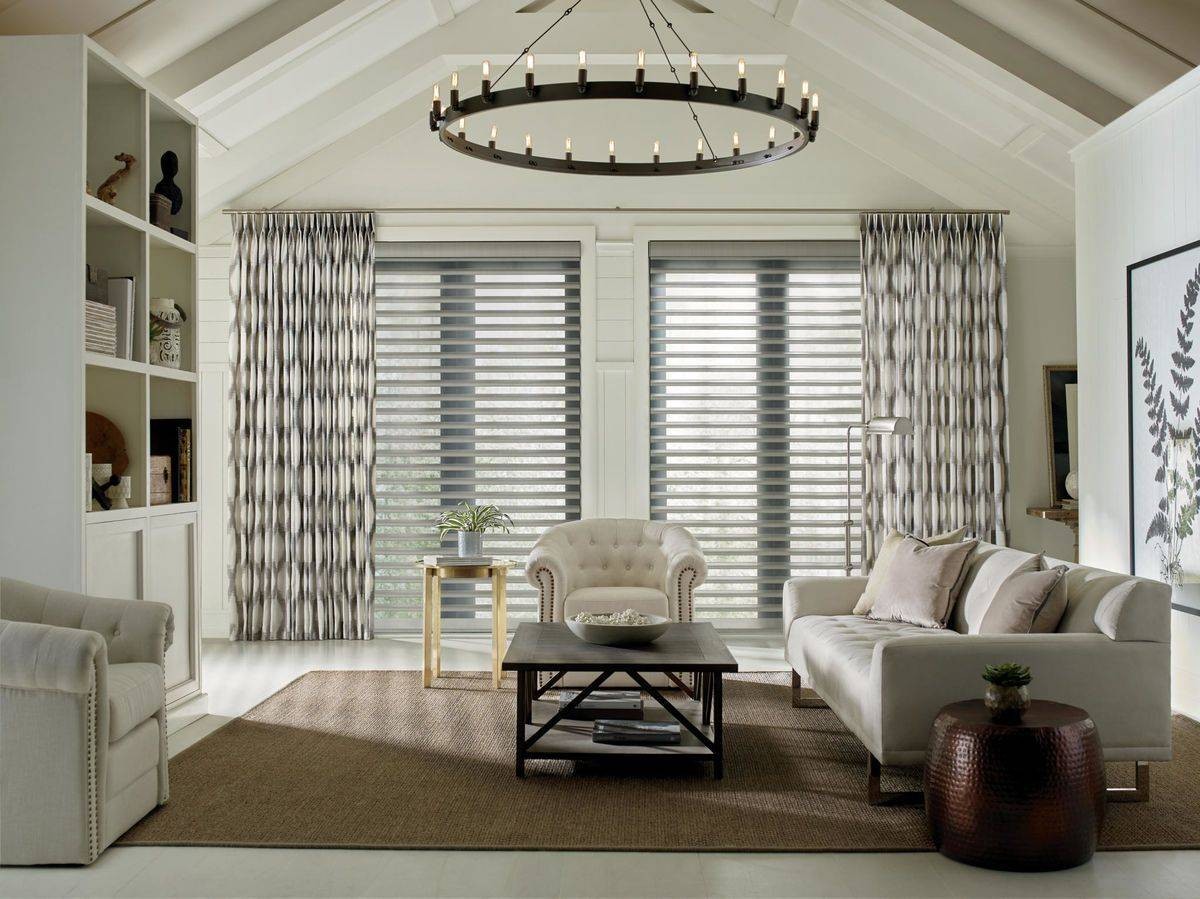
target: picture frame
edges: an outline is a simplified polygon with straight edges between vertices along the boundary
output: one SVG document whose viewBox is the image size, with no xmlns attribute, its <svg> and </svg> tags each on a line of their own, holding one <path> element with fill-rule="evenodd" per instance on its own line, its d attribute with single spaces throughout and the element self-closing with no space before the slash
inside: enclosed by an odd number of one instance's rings
<svg viewBox="0 0 1200 899">
<path fill-rule="evenodd" d="M 1046 425 L 1046 444 L 1051 506 L 1061 506 L 1066 499 L 1070 503 L 1074 498 L 1070 496 L 1065 483 L 1074 461 L 1074 443 L 1076 439 L 1077 417 L 1073 416 L 1074 406 L 1069 395 L 1069 388 L 1078 384 L 1078 368 L 1075 363 L 1065 364 L 1049 364 L 1043 366 L 1044 410 Z"/>
<path fill-rule="evenodd" d="M 1126 274 L 1127 316 L 1129 506 L 1130 571 L 1134 574 L 1158 579 L 1175 587 L 1176 597 L 1192 592 L 1200 606 L 1200 469 L 1200 349 L 1200 239 L 1127 265 Z"/>
</svg>

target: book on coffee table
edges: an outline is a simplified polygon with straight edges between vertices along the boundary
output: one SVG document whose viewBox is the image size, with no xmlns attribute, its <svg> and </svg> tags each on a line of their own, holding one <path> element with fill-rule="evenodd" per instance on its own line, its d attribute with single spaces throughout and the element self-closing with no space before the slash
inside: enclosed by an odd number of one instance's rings
<svg viewBox="0 0 1200 899">
<path fill-rule="evenodd" d="M 611 719 L 597 719 L 593 726 L 592 740 L 597 743 L 620 744 L 679 744 L 681 740 L 681 726 L 674 722 L 617 720 Z"/>
<path fill-rule="evenodd" d="M 474 557 L 446 556 L 427 556 L 423 558 L 423 565 L 434 567 L 475 567 L 493 564 L 493 558 L 480 556 Z"/>
<path fill-rule="evenodd" d="M 594 691 L 564 717 L 575 720 L 595 720 L 600 718 L 617 719 L 641 719 L 644 714 L 643 698 L 640 690 L 616 690 L 612 691 Z M 578 694 L 578 690 L 562 690 L 559 694 L 558 707 L 563 710 Z"/>
</svg>

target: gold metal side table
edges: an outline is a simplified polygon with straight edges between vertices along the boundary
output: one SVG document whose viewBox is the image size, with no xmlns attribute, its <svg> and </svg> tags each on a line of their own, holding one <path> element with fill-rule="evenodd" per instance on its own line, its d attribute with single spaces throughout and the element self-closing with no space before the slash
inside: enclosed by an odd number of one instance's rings
<svg viewBox="0 0 1200 899">
<path fill-rule="evenodd" d="M 502 675 L 501 664 L 506 649 L 507 613 L 506 587 L 507 573 L 514 563 L 508 560 L 498 560 L 486 565 L 435 565 L 419 559 L 416 564 L 423 570 L 423 686 L 427 688 L 432 685 L 432 678 L 441 676 L 441 581 L 446 580 L 490 580 L 492 587 L 492 674 L 494 687 L 499 690 Z"/>
</svg>

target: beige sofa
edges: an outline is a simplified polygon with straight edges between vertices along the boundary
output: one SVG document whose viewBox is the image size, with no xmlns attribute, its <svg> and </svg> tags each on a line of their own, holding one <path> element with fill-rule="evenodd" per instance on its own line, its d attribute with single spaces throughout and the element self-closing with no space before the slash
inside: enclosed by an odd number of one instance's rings
<svg viewBox="0 0 1200 899">
<path fill-rule="evenodd" d="M 1106 759 L 1137 762 L 1137 788 L 1110 797 L 1143 800 L 1148 797 L 1148 762 L 1171 758 L 1170 653 L 1170 588 L 1162 583 L 1035 556 L 981 542 L 968 560 L 948 629 L 936 630 L 852 615 L 852 609 L 862 593 L 867 578 L 793 578 L 784 590 L 785 655 L 793 670 L 793 704 L 802 707 L 801 686 L 811 687 L 868 750 L 868 794 L 872 802 L 904 801 L 907 797 L 883 792 L 879 785 L 880 766 L 923 764 L 930 726 L 939 709 L 950 702 L 983 696 L 981 673 L 986 664 L 1013 661 L 1032 668 L 1031 696 L 1084 707 L 1096 722 Z M 1027 635 L 979 635 L 978 626 L 999 583 L 1016 569 L 1067 564 L 1068 607 L 1056 633 Z"/>
<path fill-rule="evenodd" d="M 164 657 L 173 635 L 172 608 L 162 603 L 94 598 L 0 578 L 0 863 L 8 865 L 90 863 L 125 830 L 169 797 L 164 698 Z"/>
</svg>

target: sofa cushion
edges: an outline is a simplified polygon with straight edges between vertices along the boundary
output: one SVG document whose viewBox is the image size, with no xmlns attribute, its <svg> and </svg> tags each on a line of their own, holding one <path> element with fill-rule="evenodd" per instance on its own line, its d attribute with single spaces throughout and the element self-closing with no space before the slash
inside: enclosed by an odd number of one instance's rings
<svg viewBox="0 0 1200 899">
<path fill-rule="evenodd" d="M 612 613 L 631 608 L 642 613 L 670 617 L 668 609 L 668 598 L 664 591 L 652 588 L 624 586 L 626 587 L 591 587 L 574 590 L 566 596 L 564 603 L 564 618 L 570 618 L 581 612 L 598 613 Z"/>
<path fill-rule="evenodd" d="M 896 549 L 868 617 L 880 620 L 903 621 L 925 627 L 944 628 L 950 613 L 955 589 L 967 558 L 975 546 L 975 541 L 939 546 L 930 546 L 913 537 L 906 537 Z"/>
<path fill-rule="evenodd" d="M 1041 555 L 981 542 L 967 560 L 949 623 L 950 628 L 961 633 L 978 633 L 980 624 L 1001 585 L 1010 577 L 1018 573 L 1041 570 L 1042 564 Z"/>
<path fill-rule="evenodd" d="M 906 535 L 894 529 L 882 542 L 871 569 L 867 583 L 862 595 L 854 607 L 853 613 L 857 615 L 866 615 L 873 606 L 881 584 L 895 552 L 904 539 Z M 965 538 L 967 531 L 966 527 L 920 539 L 929 546 L 952 544 L 960 542 Z"/>
<path fill-rule="evenodd" d="M 834 710 L 848 727 L 863 739 L 872 719 L 870 709 L 878 705 L 879 697 L 871 694 L 870 683 L 873 656 L 877 643 L 904 636 L 952 633 L 945 630 L 936 630 L 896 621 L 883 621 L 854 615 L 826 616 L 813 615 L 797 619 L 790 630 L 786 650 L 788 661 Z"/>
<path fill-rule="evenodd" d="M 164 704 L 164 689 L 163 670 L 159 665 L 151 663 L 125 663 L 108 665 L 108 687 L 110 722 L 109 742 L 117 741 L 159 710 Z"/>
<path fill-rule="evenodd" d="M 1066 591 L 1063 579 L 1067 570 L 1065 565 L 1043 571 L 1021 571 L 1011 576 L 1003 582 L 980 622 L 978 633 L 982 635 L 993 634 L 1013 634 L 1052 633 L 1057 627 L 1066 608 Z"/>
</svg>

